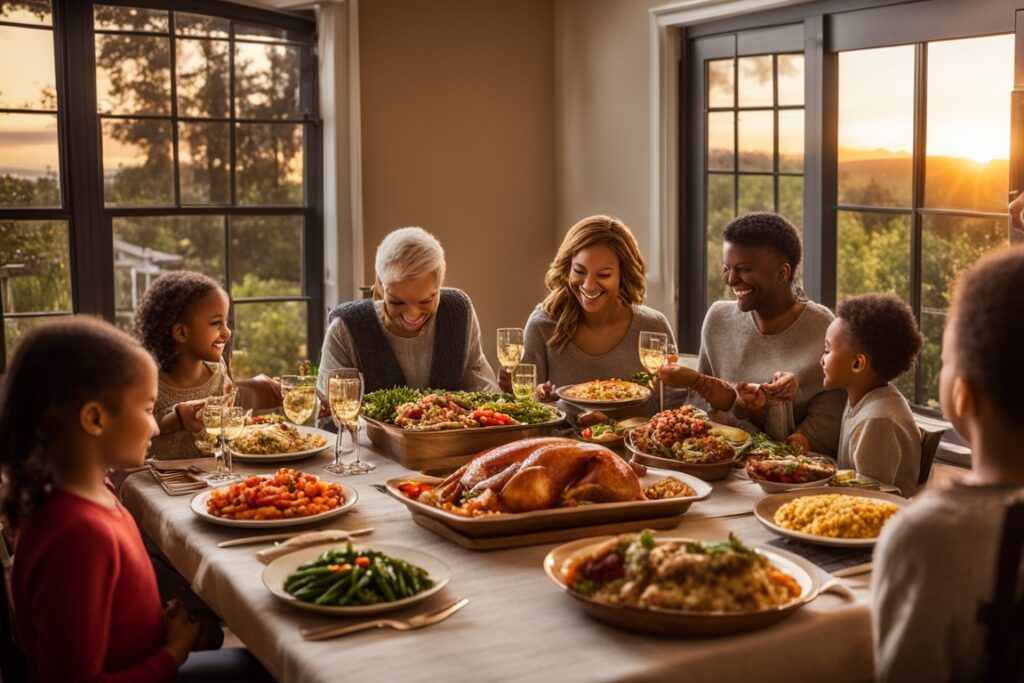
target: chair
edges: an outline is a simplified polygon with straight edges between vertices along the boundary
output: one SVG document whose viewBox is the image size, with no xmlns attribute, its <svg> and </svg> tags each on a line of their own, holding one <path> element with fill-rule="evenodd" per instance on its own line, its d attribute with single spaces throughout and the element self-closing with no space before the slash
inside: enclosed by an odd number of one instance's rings
<svg viewBox="0 0 1024 683">
<path fill-rule="evenodd" d="M 982 605 L 978 612 L 979 621 L 987 625 L 987 635 L 985 645 L 985 674 L 982 680 L 992 683 L 1014 683 L 1024 680 L 1024 603 L 1020 591 L 1021 561 L 1024 548 L 1024 495 L 1020 494 L 1008 501 L 997 561 L 995 586 L 992 602 Z"/>
<path fill-rule="evenodd" d="M 0 525 L 0 562 L 2 566 L 3 587 L 0 591 L 0 681 L 12 682 L 27 680 L 28 676 L 28 669 L 26 660 L 17 645 L 14 638 L 14 622 L 9 589 L 9 572 L 12 564 L 12 560 L 3 531 L 2 525 Z"/>
<path fill-rule="evenodd" d="M 937 450 L 945 430 L 931 431 L 919 427 L 922 445 L 921 452 L 920 470 L 918 480 L 918 486 L 922 486 L 927 483 Z"/>
</svg>

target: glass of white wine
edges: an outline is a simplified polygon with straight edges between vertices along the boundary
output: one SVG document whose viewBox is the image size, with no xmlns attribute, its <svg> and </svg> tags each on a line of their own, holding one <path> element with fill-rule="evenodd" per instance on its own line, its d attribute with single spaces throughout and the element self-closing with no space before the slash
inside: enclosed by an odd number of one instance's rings
<svg viewBox="0 0 1024 683">
<path fill-rule="evenodd" d="M 522 400 L 531 397 L 535 389 L 537 382 L 537 372 L 535 364 L 525 363 L 521 363 L 513 369 L 512 382 L 513 392 L 517 399 Z"/>
<path fill-rule="evenodd" d="M 333 418 L 338 430 L 334 461 L 324 466 L 327 471 L 344 476 L 362 474 L 374 470 L 376 465 L 361 462 L 358 438 L 359 416 L 364 388 L 363 375 L 357 370 L 349 368 L 336 368 L 328 372 L 328 398 Z M 348 430 L 352 438 L 355 460 L 351 463 L 341 463 L 340 458 L 340 451 L 341 432 L 343 428 Z"/>
<path fill-rule="evenodd" d="M 221 432 L 222 439 L 225 445 L 223 449 L 223 461 L 226 466 L 226 474 L 229 481 L 237 478 L 233 471 L 233 463 L 231 443 L 241 436 L 252 411 L 241 407 L 229 406 L 221 410 L 222 427 Z"/>
<path fill-rule="evenodd" d="M 207 437 L 215 439 L 217 444 L 214 453 L 216 464 L 215 471 L 206 476 L 206 479 L 212 482 L 223 482 L 231 478 L 225 466 L 225 450 L 223 428 L 223 412 L 229 408 L 222 402 L 213 401 L 206 404 L 203 409 L 204 430 Z"/>
<path fill-rule="evenodd" d="M 641 363 L 653 382 L 658 382 L 658 373 L 661 367 L 665 364 L 667 352 L 668 338 L 667 333 L 641 331 L 639 342 L 639 353 Z M 659 396 L 659 411 L 664 409 L 663 392 Z"/>
<path fill-rule="evenodd" d="M 281 382 L 283 405 L 284 412 L 288 419 L 297 425 L 305 424 L 314 412 L 316 405 L 316 393 L 315 389 L 316 377 L 312 376 L 286 375 L 281 377 Z"/>
<path fill-rule="evenodd" d="M 524 333 L 522 328 L 497 328 L 497 350 L 499 361 L 505 371 L 510 373 L 519 365 L 524 353 Z"/>
</svg>

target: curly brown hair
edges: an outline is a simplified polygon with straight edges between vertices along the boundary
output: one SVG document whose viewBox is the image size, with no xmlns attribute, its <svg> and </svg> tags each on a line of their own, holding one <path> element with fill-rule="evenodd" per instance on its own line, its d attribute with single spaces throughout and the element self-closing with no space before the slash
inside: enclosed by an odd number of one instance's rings
<svg viewBox="0 0 1024 683">
<path fill-rule="evenodd" d="M 0 455 L 5 481 L 0 508 L 7 522 L 15 529 L 42 505 L 53 478 L 56 457 L 74 457 L 73 453 L 54 452 L 53 444 L 58 435 L 65 433 L 77 423 L 79 411 L 87 403 L 96 399 L 115 414 L 120 410 L 124 390 L 138 379 L 141 362 L 130 362 L 133 357 L 144 360 L 147 354 L 138 341 L 106 322 L 87 316 L 76 316 L 43 324 L 30 330 L 20 341 L 7 370 L 0 396 Z"/>
<path fill-rule="evenodd" d="M 618 219 L 602 215 L 595 215 L 578 221 L 567 233 L 545 276 L 545 283 L 550 292 L 542 304 L 543 310 L 556 320 L 554 331 L 548 343 L 554 350 L 562 350 L 569 344 L 577 329 L 582 312 L 582 307 L 568 284 L 573 257 L 580 251 L 596 244 L 604 244 L 618 256 L 620 267 L 620 279 L 619 298 L 627 305 L 642 304 L 646 291 L 646 264 L 635 237 L 626 225 Z"/>
<path fill-rule="evenodd" d="M 162 275 L 152 282 L 136 309 L 133 321 L 133 332 L 154 358 L 161 372 L 170 372 L 178 353 L 178 346 L 172 336 L 172 329 L 175 324 L 185 322 L 199 301 L 212 291 L 222 289 L 217 281 L 200 273 L 188 271 L 172 271 Z"/>
<path fill-rule="evenodd" d="M 999 250 L 982 258 L 961 277 L 947 324 L 955 325 L 956 339 L 955 355 L 959 369 L 975 390 L 984 395 L 1009 425 L 1016 425 L 1018 431 L 1024 431 L 1024 401 L 1020 401 L 1020 389 L 1024 384 L 1024 364 L 1019 361 L 1021 339 L 1024 339 L 1024 319 L 1021 315 L 1020 293 L 1024 287 L 1024 244 Z"/>
<path fill-rule="evenodd" d="M 854 347 L 869 357 L 871 366 L 883 381 L 891 381 L 910 369 L 923 343 L 923 338 L 919 330 L 911 308 L 903 301 L 891 294 L 866 294 L 847 298 L 838 306 L 837 316 L 846 322 Z"/>
</svg>

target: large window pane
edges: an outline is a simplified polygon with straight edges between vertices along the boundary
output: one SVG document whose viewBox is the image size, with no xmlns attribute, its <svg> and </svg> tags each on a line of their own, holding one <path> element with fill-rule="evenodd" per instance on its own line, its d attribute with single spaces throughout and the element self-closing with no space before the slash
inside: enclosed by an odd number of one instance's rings
<svg viewBox="0 0 1024 683">
<path fill-rule="evenodd" d="M 0 26 L 0 64 L 4 68 L 0 73 L 0 109 L 30 109 L 57 110 L 55 76 L 53 35 L 51 31 L 45 30 Z"/>
<path fill-rule="evenodd" d="M 774 168 L 774 115 L 772 111 L 741 111 L 738 115 L 739 170 L 743 171 L 764 172 L 772 172 Z"/>
<path fill-rule="evenodd" d="M 783 110 L 778 112 L 779 171 L 785 173 L 802 173 L 804 164 L 804 110 Z"/>
<path fill-rule="evenodd" d="M 799 229 L 803 228 L 803 176 L 778 176 L 779 188 L 779 205 L 778 212 L 785 217 Z"/>
<path fill-rule="evenodd" d="M 708 114 L 707 151 L 708 163 L 708 171 L 732 171 L 735 167 L 735 152 L 734 113 L 730 112 L 713 112 Z"/>
<path fill-rule="evenodd" d="M 4 318 L 3 322 L 4 326 L 6 359 L 9 364 L 16 347 L 21 338 L 32 328 L 52 320 L 63 318 L 65 316 L 35 316 L 31 317 Z"/>
<path fill-rule="evenodd" d="M 167 33 L 169 24 L 167 11 L 140 8 L 96 5 L 94 9 L 94 26 L 96 30 L 118 30 Z"/>
<path fill-rule="evenodd" d="M 237 300 L 244 296 L 261 296 L 259 287 L 244 288 L 232 292 L 235 297 L 232 364 L 233 374 L 237 377 L 249 377 L 259 373 L 276 376 L 295 372 L 299 363 L 307 358 L 309 354 L 306 341 L 307 303 L 301 302 L 244 303 Z"/>
<path fill-rule="evenodd" d="M 229 43 L 224 41 L 177 39 L 176 44 L 176 79 L 179 116 L 227 118 L 230 112 L 229 75 Z"/>
<path fill-rule="evenodd" d="M 775 211 L 774 188 L 774 177 L 770 175 L 740 175 L 739 181 L 738 214 L 742 214 L 754 211 Z"/>
<path fill-rule="evenodd" d="M 914 45 L 839 53 L 838 200 L 839 204 L 872 206 L 911 206 L 914 96 Z"/>
<path fill-rule="evenodd" d="M 937 42 L 928 44 L 927 145 L 925 203 L 929 207 L 1001 212 L 1006 210 L 1008 183 L 1008 161 L 1010 142 L 1010 92 L 1013 88 L 1014 40 L 1012 34 L 982 38 Z"/>
<path fill-rule="evenodd" d="M 248 205 L 300 205 L 304 202 L 303 187 L 303 124 L 238 124 L 236 134 L 237 154 L 237 203 Z"/>
<path fill-rule="evenodd" d="M 106 205 L 171 205 L 174 199 L 171 121 L 149 119 L 128 120 L 119 119 L 102 121 L 102 137 L 104 180 L 104 197 Z"/>
<path fill-rule="evenodd" d="M 725 226 L 734 216 L 734 175 L 708 174 L 707 179 L 707 224 L 706 229 L 707 243 L 707 305 L 719 300 L 733 298 L 732 290 L 722 283 L 721 277 L 723 261 L 723 231 Z"/>
<path fill-rule="evenodd" d="M 226 204 L 230 202 L 230 153 L 229 124 L 225 123 L 179 123 L 179 179 L 182 204 Z"/>
<path fill-rule="evenodd" d="M 911 223 L 909 215 L 864 212 L 838 211 L 837 216 L 837 300 L 841 301 L 848 296 L 872 292 L 889 292 L 909 301 L 909 276 Z"/>
<path fill-rule="evenodd" d="M 169 39 L 165 37 L 125 35 L 96 35 L 96 66 L 97 110 L 101 113 L 108 113 L 124 115 L 139 114 L 170 114 L 170 76 Z"/>
<path fill-rule="evenodd" d="M 804 102 L 804 88 L 805 84 L 804 69 L 804 56 L 800 54 L 794 54 L 786 55 L 777 55 L 777 74 L 778 106 L 802 106 Z"/>
<path fill-rule="evenodd" d="M 220 216 L 164 217 L 114 218 L 115 305 L 119 322 L 123 324 L 130 322 L 132 313 L 151 282 L 162 273 L 175 270 L 190 270 L 203 273 L 225 284 L 225 249 L 224 218 Z"/>
<path fill-rule="evenodd" d="M 248 292 L 245 296 L 285 296 L 301 294 L 303 216 L 250 216 L 246 217 L 232 217 L 230 221 L 232 290 L 236 297 L 242 296 L 239 292 Z"/>
<path fill-rule="evenodd" d="M 738 70 L 739 74 L 738 93 L 739 107 L 770 107 L 774 105 L 773 85 L 773 59 L 771 55 L 754 57 L 744 57 L 739 59 Z"/>
<path fill-rule="evenodd" d="M 707 103 L 708 108 L 733 107 L 735 100 L 735 71 L 733 59 L 707 61 L 707 82 L 708 86 Z"/>
<path fill-rule="evenodd" d="M 48 114 L 0 114 L 0 207 L 27 207 L 60 206 L 61 202 L 59 179 L 59 168 L 57 116 Z"/>
<path fill-rule="evenodd" d="M 235 47 L 235 63 L 236 113 L 241 118 L 275 119 L 301 117 L 299 93 L 300 77 L 300 48 L 296 46 L 266 45 L 239 42 Z"/>
<path fill-rule="evenodd" d="M 50 0 L 7 0 L 0 3 L 0 21 L 6 21 L 26 24 L 52 26 L 52 17 Z"/>
<path fill-rule="evenodd" d="M 3 313 L 20 313 L 66 311 L 72 311 L 72 299 L 70 273 L 70 255 L 67 225 L 65 221 L 0 221 L 0 287 L 2 287 Z"/>
</svg>

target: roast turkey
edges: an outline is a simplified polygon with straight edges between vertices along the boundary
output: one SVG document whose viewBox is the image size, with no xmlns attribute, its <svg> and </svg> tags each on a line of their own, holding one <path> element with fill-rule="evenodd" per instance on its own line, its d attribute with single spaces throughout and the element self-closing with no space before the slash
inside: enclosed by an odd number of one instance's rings
<svg viewBox="0 0 1024 683">
<path fill-rule="evenodd" d="M 439 502 L 447 502 L 457 506 L 463 501 L 472 500 L 480 507 L 506 512 L 525 512 L 588 502 L 610 502 L 640 500 L 644 498 L 636 472 L 627 462 L 605 447 L 563 438 L 546 437 L 520 440 L 482 452 L 438 485 L 434 492 Z"/>
</svg>

